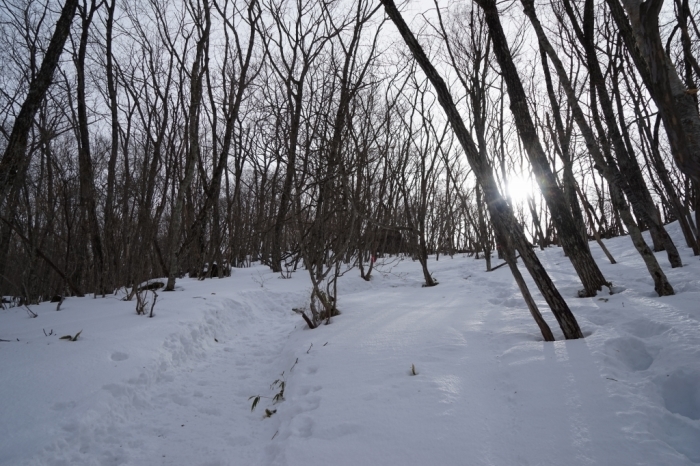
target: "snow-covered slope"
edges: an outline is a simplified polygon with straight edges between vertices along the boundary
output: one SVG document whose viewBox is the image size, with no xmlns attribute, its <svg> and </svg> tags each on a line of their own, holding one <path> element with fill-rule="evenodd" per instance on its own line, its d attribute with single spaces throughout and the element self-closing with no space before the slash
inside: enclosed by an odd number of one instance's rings
<svg viewBox="0 0 700 466">
<path fill-rule="evenodd" d="M 657 255 L 678 295 L 659 299 L 628 237 L 606 242 L 619 264 L 610 265 L 594 243 L 594 255 L 617 293 L 576 299 L 577 281 L 572 266 L 557 247 L 539 254 L 569 303 L 586 336 L 585 340 L 544 343 L 506 267 L 486 274 L 483 262 L 461 256 L 433 258 L 429 266 L 440 285 L 422 288 L 420 267 L 409 259 L 381 262 L 369 283 L 352 270 L 341 279 L 339 304 L 342 314 L 329 325 L 310 331 L 292 308 L 305 305 L 310 289 L 304 270 L 284 281 L 261 266 L 234 270 L 231 278 L 203 281 L 179 280 L 180 291 L 159 294 L 153 319 L 134 314 L 135 303 L 111 298 L 69 298 L 56 313 L 54 303 L 32 307 L 39 316 L 33 320 L 21 307 L 0 311 L 0 338 L 11 342 L 0 342 L 0 464 L 75 465 L 410 465 L 687 465 L 700 463 L 700 260 L 682 247 L 685 267 L 671 270 L 663 253 Z M 284 402 L 272 403 L 279 386 L 269 387 L 276 379 L 285 382 Z M 541 308 L 558 339 L 562 334 L 542 302 Z M 83 329 L 75 343 L 57 339 Z M 252 395 L 263 395 L 255 411 L 251 412 Z M 264 417 L 264 409 L 277 410 L 271 417 Z M 675 229 L 676 245 L 683 244 Z"/>
</svg>

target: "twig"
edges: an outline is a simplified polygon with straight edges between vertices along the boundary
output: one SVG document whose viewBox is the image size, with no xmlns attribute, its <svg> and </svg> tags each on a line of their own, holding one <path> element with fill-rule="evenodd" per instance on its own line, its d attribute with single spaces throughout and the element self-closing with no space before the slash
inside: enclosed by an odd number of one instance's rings
<svg viewBox="0 0 700 466">
<path fill-rule="evenodd" d="M 26 305 L 24 306 L 26 310 L 31 318 L 35 318 L 38 317 L 38 314 L 35 313 Z"/>
<path fill-rule="evenodd" d="M 508 264 L 506 263 L 508 262 L 503 262 L 505 263 L 500 264 L 497 266 L 492 268 L 491 271 L 494 271 Z M 515 258 L 516 261 L 519 257 L 520 259 L 520 255 L 517 255 Z"/>
<path fill-rule="evenodd" d="M 303 318 L 306 322 L 310 329 L 314 329 L 317 327 L 313 323 L 306 315 L 302 310 L 301 314 Z"/>
<path fill-rule="evenodd" d="M 311 347 L 312 349 L 313 344 L 312 342 L 309 348 L 306 353 L 307 354 L 309 354 Z"/>
<path fill-rule="evenodd" d="M 81 289 L 76 286 L 65 273 L 52 262 L 50 258 L 43 253 L 38 247 L 34 247 L 34 252 L 40 257 L 63 279 L 74 294 L 80 297 L 85 296 Z M 32 245 L 31 241 L 25 236 L 22 233 L 15 225 L 4 218 L 0 218 L 5 223 L 14 231 L 27 246 L 31 247 Z"/>
<path fill-rule="evenodd" d="M 155 290 L 152 290 L 153 296 L 153 301 L 151 305 L 149 317 L 150 318 L 154 317 L 153 311 L 158 297 L 157 292 L 156 294 Z"/>
</svg>

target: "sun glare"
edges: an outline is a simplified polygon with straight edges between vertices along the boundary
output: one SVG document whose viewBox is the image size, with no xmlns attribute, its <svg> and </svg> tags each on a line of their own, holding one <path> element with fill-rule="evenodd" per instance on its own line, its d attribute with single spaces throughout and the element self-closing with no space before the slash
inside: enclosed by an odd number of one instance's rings
<svg viewBox="0 0 700 466">
<path fill-rule="evenodd" d="M 527 198 L 535 193 L 537 188 L 533 179 L 518 175 L 513 175 L 508 181 L 507 185 L 509 194 L 514 203 L 521 203 L 526 202 Z"/>
</svg>

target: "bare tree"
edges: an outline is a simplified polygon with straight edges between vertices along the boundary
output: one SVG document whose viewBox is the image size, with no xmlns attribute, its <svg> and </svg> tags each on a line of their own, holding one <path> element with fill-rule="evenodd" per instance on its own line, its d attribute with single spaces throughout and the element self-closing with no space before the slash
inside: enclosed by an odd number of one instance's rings
<svg viewBox="0 0 700 466">
<path fill-rule="evenodd" d="M 642 238 L 641 232 L 632 217 L 620 191 L 620 185 L 625 186 L 629 197 L 635 200 L 639 199 L 623 180 L 621 173 L 610 157 L 606 159 L 596 141 L 592 131 L 585 118 L 576 95 L 560 60 L 544 33 L 535 12 L 533 3 L 529 1 L 523 1 L 525 11 L 535 28 L 540 45 L 554 65 L 561 83 L 565 90 L 568 101 L 578 126 L 585 140 L 587 148 L 595 160 L 597 167 L 610 183 L 613 201 L 621 215 L 637 249 L 642 256 L 655 283 L 655 289 L 660 296 L 674 294 L 673 289 L 669 283 L 654 256 Z"/>
<path fill-rule="evenodd" d="M 457 137 L 465 152 L 476 177 L 482 187 L 497 237 L 501 241 L 508 241 L 508 247 L 517 248 L 523 258 L 525 264 L 558 321 L 566 338 L 582 338 L 583 336 L 575 318 L 537 258 L 516 221 L 510 208 L 500 194 L 495 182 L 490 164 L 482 158 L 463 122 L 448 90 L 444 82 L 409 29 L 392 0 L 382 0 L 385 10 L 397 28 L 421 68 L 435 88 L 440 103 Z M 527 304 L 545 339 L 552 340 L 551 334 L 533 300 L 526 298 Z M 517 267 L 513 261 L 509 261 L 511 271 L 515 271 L 515 278 L 524 296 L 530 296 L 524 281 L 518 279 Z"/>
<path fill-rule="evenodd" d="M 203 95 L 203 82 L 208 63 L 208 55 L 209 39 L 211 28 L 211 8 L 208 0 L 197 1 L 193 0 L 186 3 L 195 25 L 197 37 L 195 49 L 195 55 L 191 66 L 190 79 L 190 98 L 188 116 L 188 146 L 184 169 L 184 175 L 179 184 L 170 219 L 168 245 L 169 250 L 168 265 L 168 280 L 164 291 L 173 291 L 178 270 L 178 257 L 182 220 L 182 211 L 185 200 L 185 195 L 194 177 L 196 164 L 200 157 L 200 117 Z"/>
<path fill-rule="evenodd" d="M 594 296 L 604 286 L 612 286 L 605 279 L 592 257 L 585 241 L 581 235 L 567 202 L 555 179 L 543 150 L 528 108 L 526 95 L 516 68 L 514 64 L 500 20 L 496 4 L 494 0 L 477 0 L 476 2 L 484 11 L 494 52 L 507 85 L 511 109 L 518 132 L 530 161 L 543 195 L 552 214 L 552 219 L 556 226 L 562 243 L 584 287 L 581 296 Z"/>
<path fill-rule="evenodd" d="M 78 0 L 66 0 L 38 72 L 32 79 L 29 85 L 27 96 L 16 118 L 0 163 L 0 207 L 3 206 L 17 180 L 29 164 L 26 155 L 28 135 L 37 111 L 43 101 L 50 86 L 67 38 L 70 32 L 70 27 L 78 5 Z"/>
<path fill-rule="evenodd" d="M 644 82 L 655 103 L 662 118 L 675 161 L 680 169 L 697 183 L 700 183 L 700 116 L 693 95 L 697 90 L 688 89 L 684 84 L 671 60 L 666 54 L 659 30 L 659 14 L 664 0 L 652 0 L 645 2 L 638 0 L 623 0 L 624 9 L 618 0 L 606 0 L 613 18 Z"/>
</svg>

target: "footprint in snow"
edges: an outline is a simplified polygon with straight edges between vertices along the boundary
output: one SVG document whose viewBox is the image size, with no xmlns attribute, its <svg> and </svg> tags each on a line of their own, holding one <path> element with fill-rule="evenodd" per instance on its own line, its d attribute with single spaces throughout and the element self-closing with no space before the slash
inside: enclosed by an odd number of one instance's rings
<svg viewBox="0 0 700 466">
<path fill-rule="evenodd" d="M 303 396 L 304 396 L 312 392 L 316 392 L 322 389 L 322 387 L 320 386 L 314 386 L 312 387 L 304 387 L 300 389 L 299 394 Z"/>
<path fill-rule="evenodd" d="M 611 339 L 605 343 L 606 351 L 610 356 L 616 359 L 629 369 L 633 371 L 642 371 L 646 370 L 652 365 L 654 358 L 649 352 L 648 348 L 642 340 L 632 337 L 623 337 Z"/>
<path fill-rule="evenodd" d="M 214 416 L 220 416 L 221 414 L 221 410 L 215 407 L 204 407 L 199 409 L 200 413 L 209 415 Z"/>
<path fill-rule="evenodd" d="M 323 432 L 319 433 L 319 437 L 323 439 L 329 440 L 333 440 L 362 431 L 360 424 L 348 423 L 343 423 L 323 430 Z"/>
<path fill-rule="evenodd" d="M 690 372 L 683 370 L 678 370 L 657 379 L 657 385 L 660 385 L 665 407 L 669 411 L 696 421 L 700 419 L 700 373 L 696 372 Z"/>
<path fill-rule="evenodd" d="M 640 338 L 650 338 L 661 334 L 671 329 L 670 326 L 663 323 L 655 322 L 644 318 L 640 318 L 626 323 L 621 326 L 629 333 Z"/>
<path fill-rule="evenodd" d="M 58 402 L 54 403 L 51 407 L 51 409 L 57 411 L 61 411 L 71 409 L 75 407 L 77 403 L 70 401 L 72 402 Z"/>
<path fill-rule="evenodd" d="M 187 398 L 183 396 L 175 394 L 171 396 L 172 401 L 177 404 L 181 406 L 187 406 L 190 404 L 190 400 Z"/>
<path fill-rule="evenodd" d="M 116 352 L 111 355 L 111 360 L 116 361 L 123 361 L 129 358 L 129 355 L 125 353 L 120 352 Z"/>
<path fill-rule="evenodd" d="M 313 430 L 314 425 L 314 421 L 310 417 L 306 416 L 298 416 L 292 420 L 292 430 L 296 431 L 297 435 L 303 438 L 307 438 L 311 437 Z"/>
</svg>

